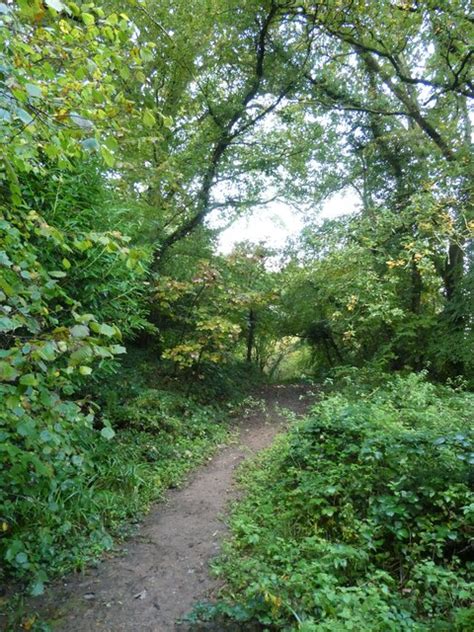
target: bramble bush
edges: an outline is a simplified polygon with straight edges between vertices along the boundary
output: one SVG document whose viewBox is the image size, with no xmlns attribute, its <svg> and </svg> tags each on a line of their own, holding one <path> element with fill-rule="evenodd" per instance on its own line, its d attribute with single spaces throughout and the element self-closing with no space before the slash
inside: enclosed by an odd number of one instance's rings
<svg viewBox="0 0 474 632">
<path fill-rule="evenodd" d="M 305 420 L 297 425 L 243 474 L 247 497 L 237 505 L 232 518 L 232 538 L 215 568 L 227 581 L 226 600 L 217 606 L 201 607 L 201 614 L 222 615 L 244 621 L 255 620 L 268 629 L 335 630 L 471 630 L 474 622 L 470 605 L 474 596 L 472 549 L 474 498 L 472 491 L 473 435 L 470 422 L 474 401 L 473 395 L 430 384 L 423 375 L 386 378 L 382 385 L 355 388 L 354 382 L 316 405 Z"/>
</svg>

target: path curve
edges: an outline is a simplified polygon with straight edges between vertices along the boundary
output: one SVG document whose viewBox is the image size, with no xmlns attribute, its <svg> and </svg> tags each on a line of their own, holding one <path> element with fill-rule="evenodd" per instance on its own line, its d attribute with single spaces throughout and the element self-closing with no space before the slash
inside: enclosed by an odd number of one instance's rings
<svg viewBox="0 0 474 632">
<path fill-rule="evenodd" d="M 243 459 L 270 445 L 286 420 L 277 412 L 280 406 L 302 415 L 307 405 L 304 388 L 296 386 L 277 386 L 263 389 L 257 396 L 266 402 L 266 412 L 254 412 L 238 422 L 239 435 L 237 440 L 216 454 L 208 464 L 195 470 L 185 488 L 168 492 L 166 503 L 157 504 L 145 518 L 139 534 L 126 543 L 126 554 L 104 561 L 97 569 L 89 569 L 83 574 L 71 576 L 55 587 L 48 596 L 46 609 L 54 621 L 53 630 L 65 632 L 169 632 L 183 629 L 174 622 L 189 611 L 195 602 L 208 599 L 218 587 L 216 581 L 208 575 L 208 563 L 219 551 L 219 546 L 226 529 L 223 513 L 228 503 L 237 493 L 233 481 L 235 469 Z"/>
</svg>

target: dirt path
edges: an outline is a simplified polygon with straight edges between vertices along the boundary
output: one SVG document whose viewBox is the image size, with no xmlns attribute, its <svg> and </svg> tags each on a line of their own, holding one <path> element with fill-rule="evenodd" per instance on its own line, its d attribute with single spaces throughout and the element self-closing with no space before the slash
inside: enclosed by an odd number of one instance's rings
<svg viewBox="0 0 474 632">
<path fill-rule="evenodd" d="M 90 569 L 85 574 L 72 576 L 55 588 L 47 599 L 46 610 L 55 622 L 53 630 L 67 632 L 172 632 L 183 628 L 174 622 L 188 612 L 195 602 L 209 598 L 217 588 L 216 581 L 208 576 L 208 562 L 219 552 L 219 545 L 226 528 L 222 515 L 229 500 L 236 496 L 233 478 L 235 469 L 242 460 L 268 446 L 286 420 L 278 414 L 277 407 L 284 407 L 300 415 L 307 406 L 302 388 L 291 386 L 268 388 L 257 395 L 266 402 L 266 412 L 255 412 L 240 421 L 238 440 L 218 453 L 208 464 L 195 471 L 186 487 L 169 493 L 166 504 L 158 504 L 146 517 L 138 535 L 126 543 L 126 554 L 106 561 L 96 569 Z"/>
</svg>

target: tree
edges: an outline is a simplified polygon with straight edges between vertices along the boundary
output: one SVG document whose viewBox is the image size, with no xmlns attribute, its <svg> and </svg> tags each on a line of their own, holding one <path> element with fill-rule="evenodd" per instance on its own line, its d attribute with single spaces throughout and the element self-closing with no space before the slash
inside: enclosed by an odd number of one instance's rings
<svg viewBox="0 0 474 632">
<path fill-rule="evenodd" d="M 466 270 L 473 268 L 466 260 L 473 218 L 472 199 L 473 164 L 470 143 L 469 103 L 472 98 L 472 67 L 469 40 L 472 29 L 465 3 L 454 1 L 435 5 L 429 2 L 396 4 L 391 2 L 340 5 L 336 2 L 300 3 L 290 8 L 289 13 L 299 23 L 305 23 L 304 44 L 310 52 L 306 80 L 297 90 L 301 110 L 316 121 L 323 119 L 343 136 L 341 157 L 346 165 L 346 172 L 333 189 L 350 184 L 360 193 L 364 214 L 376 227 L 366 245 L 371 250 L 380 284 L 385 284 L 384 262 L 375 262 L 383 251 L 389 266 L 396 260 L 406 273 L 399 300 L 400 307 L 421 318 L 423 294 L 430 293 L 434 275 L 441 279 L 445 300 L 441 309 L 437 308 L 436 336 L 449 334 L 452 347 L 458 349 L 440 372 L 463 373 L 462 350 L 469 336 L 468 319 L 470 295 L 465 282 Z M 318 177 L 324 154 L 315 148 L 308 172 Z M 401 348 L 397 354 L 403 364 L 405 350 Z M 422 334 L 418 341 L 421 348 L 426 337 Z"/>
<path fill-rule="evenodd" d="M 298 80 L 295 64 L 303 68 L 306 57 L 296 52 L 290 65 L 277 52 L 285 45 L 284 6 L 274 0 L 237 2 L 227 3 L 225 8 L 211 0 L 195 0 L 190 3 L 158 3 L 151 0 L 137 5 L 133 12 L 138 28 L 138 42 L 154 41 L 159 44 L 145 54 L 143 82 L 134 82 L 133 76 L 126 82 L 129 95 L 141 94 L 146 108 L 149 133 L 146 142 L 129 152 L 125 146 L 122 174 L 133 192 L 138 193 L 153 208 L 156 227 L 155 270 L 159 269 L 161 260 L 172 246 L 201 227 L 213 209 L 221 208 L 229 215 L 232 208 L 237 212 L 259 201 L 266 187 L 263 172 L 269 163 L 273 166 L 279 162 L 266 146 L 260 147 L 263 136 L 256 141 L 254 134 L 264 129 L 264 121 L 282 109 Z"/>
</svg>

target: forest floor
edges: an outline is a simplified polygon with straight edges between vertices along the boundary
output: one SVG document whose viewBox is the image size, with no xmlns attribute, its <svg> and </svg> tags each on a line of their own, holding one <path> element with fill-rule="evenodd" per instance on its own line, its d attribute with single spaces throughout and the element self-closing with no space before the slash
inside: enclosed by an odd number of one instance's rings
<svg viewBox="0 0 474 632">
<path fill-rule="evenodd" d="M 194 471 L 183 488 L 169 492 L 165 503 L 157 504 L 145 518 L 136 536 L 127 541 L 116 556 L 106 559 L 96 568 L 91 568 L 83 573 L 69 576 L 51 587 L 40 606 L 41 617 L 49 621 L 54 631 L 95 632 L 169 632 L 187 630 L 188 626 L 176 622 L 193 608 L 195 602 L 212 600 L 219 589 L 219 582 L 209 575 L 209 561 L 216 556 L 226 531 L 226 508 L 238 495 L 238 488 L 235 482 L 235 470 L 242 461 L 270 445 L 277 433 L 283 430 L 288 421 L 281 409 L 286 409 L 298 415 L 303 414 L 311 398 L 304 386 L 266 386 L 255 395 L 265 405 L 236 420 L 236 437 L 231 444 L 221 450 L 205 465 Z"/>
</svg>

